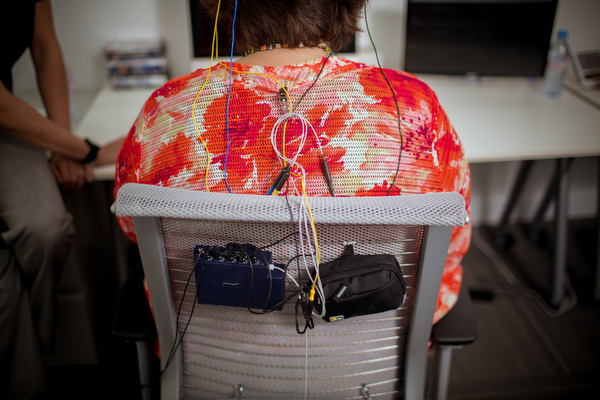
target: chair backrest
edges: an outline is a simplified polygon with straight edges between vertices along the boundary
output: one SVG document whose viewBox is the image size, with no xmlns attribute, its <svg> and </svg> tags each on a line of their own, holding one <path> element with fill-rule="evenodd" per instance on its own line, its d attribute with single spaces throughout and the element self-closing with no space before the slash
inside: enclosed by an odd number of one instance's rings
<svg viewBox="0 0 600 400">
<path fill-rule="evenodd" d="M 322 263 L 343 255 L 345 242 L 353 242 L 355 254 L 393 254 L 399 260 L 407 287 L 406 300 L 400 309 L 328 323 L 315 316 L 315 327 L 304 335 L 297 334 L 294 300 L 284 306 L 283 310 L 257 316 L 242 308 L 195 304 L 195 283 L 186 288 L 193 266 L 193 250 L 196 245 L 221 246 L 227 243 L 251 243 L 258 247 L 277 242 L 268 249 L 273 253 L 273 262 L 285 263 L 297 254 L 297 237 L 287 235 L 299 229 L 295 212 L 304 200 L 296 197 L 242 195 L 200 192 L 138 184 L 126 184 L 119 190 L 114 207 L 117 216 L 132 216 L 158 332 L 162 369 L 166 366 L 170 353 L 185 329 L 185 334 L 161 377 L 162 398 L 191 398 L 206 399 L 229 398 L 239 395 L 243 398 L 335 398 L 366 398 L 366 392 L 376 398 L 424 398 L 427 347 L 438 293 L 452 228 L 467 223 L 464 198 L 459 193 L 439 193 L 386 197 L 354 198 L 308 198 L 317 233 Z M 293 275 L 295 268 L 289 268 L 288 273 Z"/>
</svg>

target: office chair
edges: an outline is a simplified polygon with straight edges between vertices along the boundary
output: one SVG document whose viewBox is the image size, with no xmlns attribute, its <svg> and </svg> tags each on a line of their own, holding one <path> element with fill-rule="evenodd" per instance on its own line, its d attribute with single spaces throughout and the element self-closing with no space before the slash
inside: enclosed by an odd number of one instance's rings
<svg viewBox="0 0 600 400">
<path fill-rule="evenodd" d="M 439 352 L 435 337 L 432 342 L 437 354 L 431 361 L 438 383 L 425 385 L 433 316 L 452 228 L 467 223 L 464 200 L 459 193 L 435 193 L 389 197 L 349 198 L 310 198 L 309 202 L 317 231 L 322 263 L 341 256 L 347 243 L 351 242 L 357 254 L 393 254 L 399 261 L 407 288 L 405 303 L 399 309 L 328 323 L 315 316 L 314 327 L 302 335 L 297 333 L 295 300 L 285 304 L 282 310 L 260 315 L 250 314 L 249 309 L 197 303 L 194 279 L 190 280 L 194 266 L 194 247 L 199 246 L 221 246 L 227 243 L 251 243 L 258 247 L 271 244 L 272 263 L 286 263 L 297 254 L 297 235 L 289 235 L 298 229 L 298 221 L 292 217 L 303 199 L 298 197 L 262 196 L 202 192 L 130 183 L 119 189 L 113 211 L 119 216 L 132 216 L 157 329 L 162 369 L 160 387 L 162 399 L 276 398 L 341 399 L 423 399 L 429 386 L 432 397 L 443 398 L 446 391 L 451 349 L 473 341 L 476 336 L 472 315 L 467 312 L 467 321 L 458 324 L 472 328 L 458 339 L 439 333 L 443 347 Z M 290 266 L 287 271 L 286 295 L 295 288 L 291 278 L 302 279 L 302 274 Z"/>
</svg>

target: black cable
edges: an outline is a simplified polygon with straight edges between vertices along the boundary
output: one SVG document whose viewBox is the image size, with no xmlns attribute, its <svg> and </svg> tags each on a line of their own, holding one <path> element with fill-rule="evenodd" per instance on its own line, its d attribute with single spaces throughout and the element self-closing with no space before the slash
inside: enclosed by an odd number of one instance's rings
<svg viewBox="0 0 600 400">
<path fill-rule="evenodd" d="M 317 76 L 310 86 L 307 89 L 302 95 L 296 104 L 294 108 L 294 110 L 296 110 L 301 102 L 307 94 L 315 85 L 319 79 L 324 69 L 327 62 L 333 53 L 333 51 L 331 51 L 327 56 L 323 62 L 322 66 Z M 333 48 L 337 48 L 337 46 L 342 35 L 342 33 L 340 33 Z"/>
<path fill-rule="evenodd" d="M 267 310 L 268 303 L 270 299 L 272 291 L 273 283 L 273 279 L 271 269 L 269 264 L 263 252 L 258 249 L 254 246 L 249 244 L 243 245 L 238 244 L 242 249 L 242 250 L 247 256 L 251 271 L 251 285 L 248 299 L 247 304 L 247 308 L 250 313 L 259 315 L 264 314 Z M 255 252 L 259 252 L 263 260 L 268 272 L 269 280 L 269 288 L 262 312 L 257 312 L 252 310 L 250 306 L 254 288 L 254 266 L 250 257 L 246 249 L 246 246 L 249 246 L 253 248 Z"/>
<path fill-rule="evenodd" d="M 290 259 L 286 265 L 286 271 L 287 269 L 293 260 L 298 259 L 301 257 L 311 257 L 314 255 L 310 254 L 298 254 L 296 255 Z M 301 285 L 300 283 L 299 281 L 299 285 Z M 300 279 L 300 274 L 299 277 Z"/>
<path fill-rule="evenodd" d="M 298 230 L 293 232 L 276 241 L 258 248 L 256 249 L 261 250 L 267 249 L 276 245 L 293 236 L 297 236 L 299 234 Z M 291 206 L 288 201 L 288 206 L 291 213 Z M 303 234 L 306 239 L 308 240 L 307 234 Z M 295 223 L 293 219 L 291 223 Z M 286 197 L 285 195 L 286 199 L 287 201 L 287 195 Z"/>
<path fill-rule="evenodd" d="M 323 72 L 329 58 L 335 53 L 331 50 L 323 62 L 320 70 L 315 79 L 302 95 L 293 108 L 294 112 L 298 108 L 300 104 L 311 89 L 315 86 Z M 322 164 L 323 162 L 324 175 L 330 192 L 333 198 L 334 193 L 328 166 L 327 161 L 323 154 Z M 278 192 L 284 182 L 286 182 L 289 175 L 289 165 L 288 168 L 287 174 L 282 182 L 281 175 L 285 172 L 286 166 L 284 166 L 272 187 L 267 194 L 271 195 L 278 182 L 280 183 Z M 335 44 L 333 48 L 337 48 L 338 44 L 343 32 L 339 34 Z M 277 98 L 281 99 L 281 89 Z M 280 161 L 284 164 L 283 160 Z"/>
<path fill-rule="evenodd" d="M 373 39 L 371 35 L 368 23 L 367 16 L 366 1 L 363 6 L 366 29 L 373 48 L 376 56 L 377 62 L 379 69 L 386 81 L 392 93 L 394 100 L 397 112 L 398 124 L 398 129 L 400 137 L 400 148 L 397 167 L 394 178 L 386 195 L 389 196 L 395 184 L 398 177 L 401 163 L 401 159 L 404 145 L 404 141 L 401 126 L 401 120 L 399 108 L 397 99 L 396 94 L 387 76 L 383 70 L 378 55 Z"/>
<path fill-rule="evenodd" d="M 253 314 L 260 315 L 272 312 L 280 306 L 287 303 L 293 298 L 297 296 L 302 290 L 300 273 L 298 273 L 299 287 L 300 290 L 296 291 L 292 294 L 287 297 L 269 308 L 267 308 L 271 296 L 272 290 L 272 273 L 270 267 L 268 267 L 269 271 L 269 275 L 270 285 L 268 294 L 262 312 L 257 312 L 250 309 L 250 305 L 253 288 L 253 278 L 251 278 L 251 284 L 250 295 L 247 304 L 248 311 Z M 290 264 L 296 259 L 303 256 L 312 256 L 309 254 L 298 254 L 293 257 L 287 262 L 283 271 L 284 275 L 287 275 L 287 271 Z M 265 265 L 269 266 L 267 259 L 261 251 L 260 253 L 263 258 Z M 260 251 L 260 249 L 268 247 L 269 246 L 264 246 L 261 248 L 257 248 L 252 245 L 247 245 L 254 248 L 255 250 Z M 291 235 L 286 235 L 286 238 L 292 236 Z M 279 243 L 282 239 L 276 243 Z"/>
<path fill-rule="evenodd" d="M 296 316 L 295 318 L 296 330 L 298 334 L 303 334 L 309 329 L 314 329 L 314 322 L 312 318 L 312 309 L 306 306 L 312 303 L 307 301 L 308 292 L 301 291 L 298 297 L 295 307 L 295 312 Z M 302 313 L 305 322 L 304 329 L 301 331 L 298 322 L 299 308 L 302 308 Z"/>
<path fill-rule="evenodd" d="M 263 246 L 258 248 L 258 250 L 261 250 L 266 249 L 282 242 L 288 238 L 292 236 L 299 234 L 297 233 L 299 232 L 295 231 L 291 233 L 278 240 L 277 241 Z"/>
<path fill-rule="evenodd" d="M 270 313 L 275 310 L 279 307 L 285 304 L 298 295 L 301 291 L 302 290 L 297 290 L 286 298 L 285 298 L 265 311 L 264 313 Z"/>
<path fill-rule="evenodd" d="M 193 302 L 192 308 L 185 326 L 180 336 L 179 330 L 176 325 L 175 339 L 164 367 L 160 372 L 161 376 L 164 373 L 174 358 L 176 350 L 180 345 L 191 321 L 197 300 L 198 291 L 199 283 L 196 288 L 196 295 Z M 178 309 L 176 320 L 176 324 L 179 324 L 179 318 L 181 313 L 182 307 L 190 280 L 197 268 L 197 263 L 203 253 L 207 254 L 215 246 L 211 246 L 207 251 L 199 251 L 198 256 L 194 262 L 194 266 L 189 274 L 180 302 Z M 202 267 L 198 283 L 201 281 L 204 271 L 206 263 L 206 256 L 202 262 Z M 179 341 L 176 339 L 179 335 Z"/>
</svg>

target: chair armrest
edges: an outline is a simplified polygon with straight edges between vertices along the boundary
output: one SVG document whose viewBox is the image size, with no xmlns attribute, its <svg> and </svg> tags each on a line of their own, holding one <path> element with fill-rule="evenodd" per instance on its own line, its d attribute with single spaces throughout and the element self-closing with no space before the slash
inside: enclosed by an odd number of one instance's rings
<svg viewBox="0 0 600 400">
<path fill-rule="evenodd" d="M 112 332 L 114 336 L 122 338 L 129 341 L 153 341 L 157 334 L 154 320 L 146 295 L 144 287 L 144 276 L 138 252 L 134 257 L 130 257 L 130 270 L 122 289 L 119 297 L 114 316 Z M 137 246 L 133 249 L 137 252 Z"/>
<path fill-rule="evenodd" d="M 435 343 L 440 346 L 458 346 L 467 345 L 475 341 L 478 335 L 472 302 L 468 290 L 467 286 L 463 281 L 459 294 L 458 300 L 451 310 L 440 320 L 433 326 L 432 333 L 432 338 Z"/>
</svg>

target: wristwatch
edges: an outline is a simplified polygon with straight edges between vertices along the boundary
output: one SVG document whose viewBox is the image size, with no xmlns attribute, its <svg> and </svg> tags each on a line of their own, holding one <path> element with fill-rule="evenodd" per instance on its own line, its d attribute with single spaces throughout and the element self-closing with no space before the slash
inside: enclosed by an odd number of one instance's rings
<svg viewBox="0 0 600 400">
<path fill-rule="evenodd" d="M 87 138 L 83 140 L 89 145 L 90 149 L 88 153 L 84 159 L 81 162 L 85 164 L 93 162 L 97 158 L 98 152 L 100 148 L 96 145 Z"/>
</svg>

